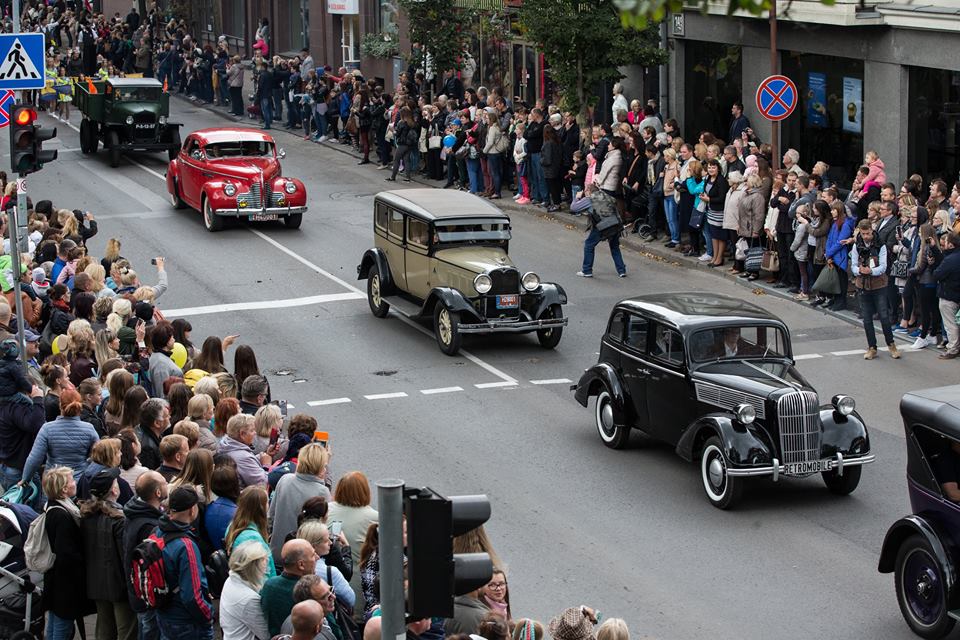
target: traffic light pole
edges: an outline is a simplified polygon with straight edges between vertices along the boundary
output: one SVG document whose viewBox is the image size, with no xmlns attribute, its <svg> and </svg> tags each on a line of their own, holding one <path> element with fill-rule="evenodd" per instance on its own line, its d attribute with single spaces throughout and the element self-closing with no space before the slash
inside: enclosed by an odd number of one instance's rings
<svg viewBox="0 0 960 640">
<path fill-rule="evenodd" d="M 382 623 L 381 636 L 382 640 L 404 640 L 406 636 L 406 621 L 403 570 L 404 557 L 403 544 L 404 484 L 403 480 L 385 480 L 377 483 L 378 492 L 379 526 L 380 597 L 382 613 Z"/>
<path fill-rule="evenodd" d="M 7 222 L 10 234 L 10 242 L 12 269 L 12 274 L 17 330 L 17 341 L 21 357 L 21 363 L 25 371 L 27 367 L 27 360 L 25 346 L 24 322 L 21 289 L 21 262 L 19 234 L 19 227 L 22 221 L 25 226 L 27 219 L 27 201 L 24 174 L 20 174 L 21 179 L 17 181 L 17 203 L 12 220 L 8 214 Z"/>
</svg>

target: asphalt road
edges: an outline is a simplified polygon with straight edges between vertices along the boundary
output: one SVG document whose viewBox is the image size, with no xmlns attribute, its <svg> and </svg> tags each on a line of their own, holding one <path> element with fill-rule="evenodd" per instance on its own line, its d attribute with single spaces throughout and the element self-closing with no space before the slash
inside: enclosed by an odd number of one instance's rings
<svg viewBox="0 0 960 640">
<path fill-rule="evenodd" d="M 546 620 L 568 605 L 589 604 L 627 620 L 635 636 L 663 638 L 911 638 L 896 605 L 892 577 L 875 571 L 886 527 L 909 510 L 904 479 L 905 455 L 897 405 L 902 392 L 956 381 L 956 364 L 940 362 L 931 350 L 864 363 L 862 330 L 815 310 L 749 290 L 700 269 L 674 268 L 626 250 L 629 278 L 617 279 L 606 247 L 599 247 L 594 280 L 578 279 L 582 233 L 527 213 L 513 215 L 512 257 L 519 265 L 567 288 L 570 324 L 557 351 L 541 350 L 533 336 L 467 338 L 460 358 L 441 355 L 429 330 L 392 316 L 379 321 L 370 314 L 355 269 L 364 250 L 372 246 L 372 196 L 385 187 L 384 174 L 335 150 L 277 131 L 285 173 L 305 180 L 311 207 L 299 232 L 274 224 L 230 228 L 215 235 L 205 232 L 198 212 L 172 210 L 164 190 L 165 155 L 128 155 L 119 168 L 109 169 L 105 155 L 81 156 L 77 132 L 43 115 L 43 122 L 59 126 L 60 159 L 29 179 L 30 197 L 94 211 L 102 229 L 89 245 L 99 255 L 108 237 L 118 237 L 146 283 L 153 281 L 148 257 L 166 255 L 171 287 L 159 304 L 168 315 L 189 317 L 197 343 L 207 335 L 237 333 L 256 350 L 261 367 L 269 372 L 273 395 L 313 415 L 332 436 L 334 473 L 360 468 L 374 480 L 397 477 L 450 494 L 486 492 L 494 503 L 489 532 L 508 569 L 514 614 Z M 738 510 L 723 513 L 707 504 L 696 468 L 678 459 L 668 447 L 636 445 L 622 452 L 605 449 L 595 432 L 591 412 L 574 402 L 567 385 L 596 360 L 601 331 L 614 302 L 639 293 L 682 290 L 726 293 L 762 305 L 789 322 L 799 368 L 825 398 L 840 392 L 852 395 L 869 423 L 877 463 L 865 469 L 859 490 L 845 499 L 830 496 L 818 478 L 751 483 Z M 175 99 L 175 117 L 189 130 L 228 124 L 224 117 Z"/>
</svg>

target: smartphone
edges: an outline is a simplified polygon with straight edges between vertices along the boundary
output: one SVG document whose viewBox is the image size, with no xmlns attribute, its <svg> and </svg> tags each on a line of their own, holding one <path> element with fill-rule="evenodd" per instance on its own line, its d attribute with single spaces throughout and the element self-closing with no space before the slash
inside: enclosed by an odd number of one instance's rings
<svg viewBox="0 0 960 640">
<path fill-rule="evenodd" d="M 288 404 L 286 400 L 275 400 L 271 403 L 278 406 L 280 410 L 283 417 L 287 417 L 288 413 L 288 408 L 287 404 Z"/>
<path fill-rule="evenodd" d="M 280 430 L 276 427 L 272 427 L 270 434 L 269 443 L 271 446 L 276 445 L 279 439 L 280 434 Z"/>
<path fill-rule="evenodd" d="M 155 265 L 157 264 L 157 260 L 156 258 L 152 258 L 151 261 L 151 265 Z"/>
<path fill-rule="evenodd" d="M 330 440 L 328 432 L 316 430 L 313 437 L 313 441 L 322 444 L 325 448 Z"/>
<path fill-rule="evenodd" d="M 331 539 L 337 538 L 340 534 L 342 530 L 342 521 L 334 521 L 327 524 L 329 533 Z"/>
</svg>

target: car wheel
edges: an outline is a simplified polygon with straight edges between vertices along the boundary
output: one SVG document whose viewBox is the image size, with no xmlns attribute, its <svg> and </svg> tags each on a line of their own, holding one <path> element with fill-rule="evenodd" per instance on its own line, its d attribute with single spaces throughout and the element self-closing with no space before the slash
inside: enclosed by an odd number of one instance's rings
<svg viewBox="0 0 960 640">
<path fill-rule="evenodd" d="M 444 354 L 452 356 L 458 353 L 461 345 L 462 337 L 459 331 L 459 313 L 448 309 L 443 303 L 437 302 L 434 312 L 434 329 L 437 342 L 440 349 Z"/>
<path fill-rule="evenodd" d="M 563 331 L 563 327 L 554 327 L 552 328 L 538 330 L 537 335 L 540 345 L 545 348 L 550 349 L 554 349 L 559 343 L 561 339 Z M 558 304 L 552 304 L 548 309 L 541 317 L 541 319 L 563 319 L 562 307 Z"/>
<path fill-rule="evenodd" d="M 730 477 L 726 474 L 727 464 L 720 439 L 714 436 L 706 441 L 701 459 L 701 472 L 704 489 L 707 497 L 713 506 L 722 509 L 731 508 L 740 498 L 743 486 L 742 479 Z"/>
<path fill-rule="evenodd" d="M 597 397 L 595 409 L 595 420 L 599 435 L 606 446 L 615 449 L 624 449 L 629 441 L 630 427 L 616 424 L 616 410 L 613 403 L 613 398 L 605 387 Z"/>
<path fill-rule="evenodd" d="M 179 189 L 178 184 L 175 178 L 172 181 L 172 192 L 169 193 L 169 196 L 171 204 L 175 209 L 182 209 L 186 206 L 179 194 Z"/>
<path fill-rule="evenodd" d="M 368 303 L 374 316 L 378 318 L 383 318 L 388 314 L 390 306 L 382 299 L 382 281 L 377 265 L 372 265 L 368 273 L 367 282 L 367 291 Z"/>
<path fill-rule="evenodd" d="M 283 222 L 286 228 L 291 229 L 299 229 L 301 225 L 302 221 L 303 213 L 298 213 L 296 214 L 291 214 L 283 217 Z"/>
<path fill-rule="evenodd" d="M 215 232 L 220 231 L 223 227 L 223 218 L 214 214 L 207 198 L 203 196 L 202 201 L 203 222 L 206 229 L 211 232 Z"/>
<path fill-rule="evenodd" d="M 109 163 L 111 167 L 115 167 L 119 166 L 121 153 L 119 136 L 117 132 L 113 130 L 108 132 L 106 140 L 109 153 Z"/>
<path fill-rule="evenodd" d="M 168 157 L 171 161 L 177 158 L 181 147 L 181 137 L 178 129 L 174 128 L 170 134 L 170 142 L 171 146 L 168 150 Z"/>
<path fill-rule="evenodd" d="M 821 474 L 826 485 L 831 493 L 842 496 L 848 495 L 856 489 L 860 481 L 862 468 L 861 466 L 853 466 L 845 469 L 842 475 L 838 475 L 835 469 Z"/>
<path fill-rule="evenodd" d="M 955 621 L 948 615 L 948 595 L 942 568 L 926 540 L 917 534 L 905 540 L 898 551 L 895 569 L 895 583 L 898 602 L 903 616 L 908 625 L 915 634 L 928 639 L 945 637 L 952 630 Z"/>
</svg>

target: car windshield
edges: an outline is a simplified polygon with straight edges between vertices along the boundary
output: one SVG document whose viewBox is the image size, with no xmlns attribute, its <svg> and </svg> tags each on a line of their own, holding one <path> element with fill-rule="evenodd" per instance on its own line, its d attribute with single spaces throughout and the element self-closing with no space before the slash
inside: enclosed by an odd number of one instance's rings
<svg viewBox="0 0 960 640">
<path fill-rule="evenodd" d="M 734 325 L 714 328 L 696 332 L 691 338 L 691 357 L 696 362 L 702 362 L 728 359 L 773 358 L 787 357 L 788 346 L 784 333 L 780 328 L 772 326 L 738 326 Z"/>
<path fill-rule="evenodd" d="M 160 100 L 161 90 L 159 87 L 125 87 L 115 89 L 114 101 L 119 102 L 156 102 Z"/>
<path fill-rule="evenodd" d="M 272 142 L 264 141 L 229 141 L 231 142 L 210 143 L 205 146 L 205 150 L 207 157 L 211 159 L 233 157 L 269 157 L 274 155 L 274 146 Z"/>
<path fill-rule="evenodd" d="M 495 219 L 480 218 L 476 219 L 464 219 L 439 221 L 434 225 L 439 243 L 471 243 L 494 244 L 506 243 L 511 237 L 509 220 L 503 219 Z"/>
</svg>

